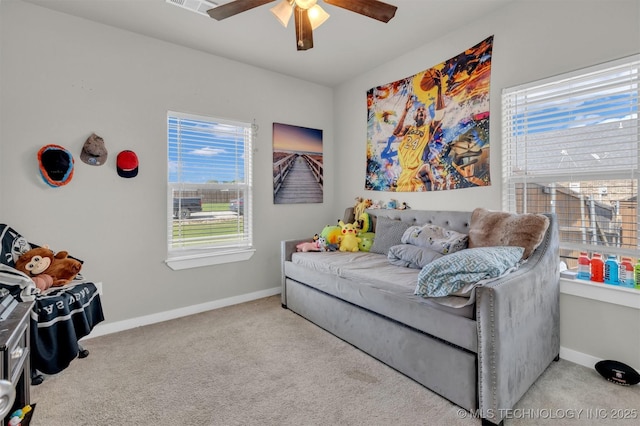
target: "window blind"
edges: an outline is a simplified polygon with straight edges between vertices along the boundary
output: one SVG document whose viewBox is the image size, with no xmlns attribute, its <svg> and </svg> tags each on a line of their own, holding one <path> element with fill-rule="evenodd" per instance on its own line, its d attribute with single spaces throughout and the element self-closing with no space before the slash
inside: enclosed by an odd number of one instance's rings
<svg viewBox="0 0 640 426">
<path fill-rule="evenodd" d="M 562 254 L 570 258 L 577 257 L 575 251 L 582 250 L 639 257 L 638 216 L 638 184 L 639 126 L 638 113 L 640 54 L 630 57 L 502 91 L 503 178 L 503 209 L 523 213 L 553 212 L 557 215 L 560 231 Z"/>
<path fill-rule="evenodd" d="M 168 112 L 168 242 L 169 252 L 178 253 L 186 251 L 230 251 L 252 247 L 251 195 L 252 155 L 252 127 L 250 123 L 236 122 L 176 112 Z"/>
</svg>

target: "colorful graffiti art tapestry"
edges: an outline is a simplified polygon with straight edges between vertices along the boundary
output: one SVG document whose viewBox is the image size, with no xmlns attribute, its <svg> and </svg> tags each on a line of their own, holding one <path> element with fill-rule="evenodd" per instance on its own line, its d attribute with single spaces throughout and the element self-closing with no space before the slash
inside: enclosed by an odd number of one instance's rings
<svg viewBox="0 0 640 426">
<path fill-rule="evenodd" d="M 365 189 L 379 191 L 413 192 L 447 190 L 490 185 L 489 158 L 489 94 L 493 35 L 475 46 L 452 58 L 431 68 L 404 79 L 370 89 L 367 93 L 368 127 L 367 134 L 367 165 Z"/>
</svg>

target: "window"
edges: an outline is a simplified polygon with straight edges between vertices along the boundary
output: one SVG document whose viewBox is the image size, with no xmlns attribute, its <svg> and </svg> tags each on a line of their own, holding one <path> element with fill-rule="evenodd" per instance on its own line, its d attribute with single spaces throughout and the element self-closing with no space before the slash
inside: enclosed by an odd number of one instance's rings
<svg viewBox="0 0 640 426">
<path fill-rule="evenodd" d="M 252 213 L 251 207 L 252 195 L 252 143 L 254 128 L 251 124 L 180 113 L 169 111 L 167 119 L 168 149 L 168 265 L 173 269 L 178 269 L 248 259 L 253 254 Z"/>
<path fill-rule="evenodd" d="M 557 216 L 560 232 L 561 256 L 570 268 L 575 267 L 579 251 L 596 252 L 606 255 L 627 256 L 637 259 L 640 255 L 638 192 L 639 123 L 638 116 L 640 55 L 631 57 L 548 79 L 504 90 L 502 96 L 503 118 L 503 206 L 505 210 L 522 213 L 554 212 Z"/>
</svg>

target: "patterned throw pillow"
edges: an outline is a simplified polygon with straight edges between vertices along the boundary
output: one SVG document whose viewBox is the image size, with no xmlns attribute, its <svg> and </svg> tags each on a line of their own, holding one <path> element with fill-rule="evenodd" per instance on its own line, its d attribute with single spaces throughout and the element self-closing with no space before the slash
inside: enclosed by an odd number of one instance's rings
<svg viewBox="0 0 640 426">
<path fill-rule="evenodd" d="M 412 226 L 407 229 L 403 235 L 401 243 L 414 245 L 420 247 L 428 248 L 441 254 L 451 254 L 466 248 L 468 243 L 468 236 L 464 234 L 435 225 L 428 224 L 421 226 Z"/>
<path fill-rule="evenodd" d="M 401 244 L 401 240 L 404 233 L 410 224 L 402 221 L 390 219 L 385 217 L 378 217 L 377 220 L 375 230 L 375 237 L 370 252 L 387 255 L 390 248 L 393 246 Z"/>
<path fill-rule="evenodd" d="M 414 294 L 426 297 L 443 297 L 456 292 L 466 285 L 474 284 L 481 280 L 498 277 L 518 266 L 525 248 L 512 246 L 498 246 L 466 249 L 437 259 L 425 266 L 418 275 L 418 282 Z"/>
</svg>

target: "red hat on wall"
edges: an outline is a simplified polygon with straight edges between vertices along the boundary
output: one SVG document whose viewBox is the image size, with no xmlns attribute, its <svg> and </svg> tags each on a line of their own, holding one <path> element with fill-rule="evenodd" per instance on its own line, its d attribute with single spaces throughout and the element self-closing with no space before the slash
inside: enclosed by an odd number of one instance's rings
<svg viewBox="0 0 640 426">
<path fill-rule="evenodd" d="M 117 172 L 120 177 L 127 178 L 132 178 L 137 176 L 139 164 L 137 156 L 133 151 L 129 150 L 125 150 L 120 152 L 117 156 Z"/>
</svg>

